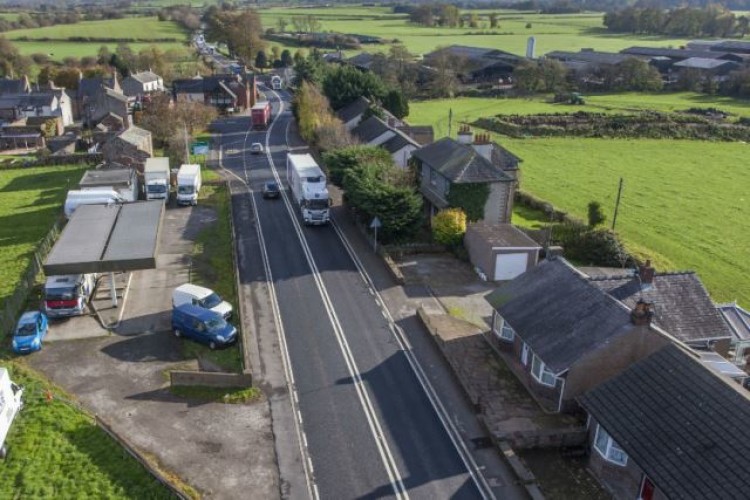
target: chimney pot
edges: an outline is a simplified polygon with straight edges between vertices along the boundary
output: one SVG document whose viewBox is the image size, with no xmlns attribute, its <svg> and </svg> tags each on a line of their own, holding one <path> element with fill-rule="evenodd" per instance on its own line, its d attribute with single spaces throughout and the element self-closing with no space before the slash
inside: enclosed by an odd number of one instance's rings
<svg viewBox="0 0 750 500">
<path fill-rule="evenodd" d="M 648 287 L 652 285 L 655 274 L 655 269 L 651 266 L 651 262 L 649 258 L 644 264 L 639 266 L 639 271 L 638 269 L 641 285 L 644 287 Z"/>
<path fill-rule="evenodd" d="M 649 303 L 642 300 L 639 300 L 631 312 L 631 320 L 634 325 L 638 326 L 642 326 L 649 325 L 653 316 L 653 312 L 651 308 L 652 304 Z"/>
</svg>

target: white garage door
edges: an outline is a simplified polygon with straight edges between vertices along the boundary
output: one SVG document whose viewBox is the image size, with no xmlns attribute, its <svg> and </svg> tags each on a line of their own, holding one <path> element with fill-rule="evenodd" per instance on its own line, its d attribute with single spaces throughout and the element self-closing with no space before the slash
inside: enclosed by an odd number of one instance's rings
<svg viewBox="0 0 750 500">
<path fill-rule="evenodd" d="M 498 254 L 496 257 L 494 281 L 510 280 L 525 272 L 527 267 L 528 255 L 527 253 L 513 253 L 509 254 Z"/>
</svg>

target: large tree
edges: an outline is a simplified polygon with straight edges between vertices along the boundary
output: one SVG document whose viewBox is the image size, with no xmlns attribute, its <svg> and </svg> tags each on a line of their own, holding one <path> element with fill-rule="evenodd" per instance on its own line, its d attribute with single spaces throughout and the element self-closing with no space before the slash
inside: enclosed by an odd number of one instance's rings
<svg viewBox="0 0 750 500">
<path fill-rule="evenodd" d="M 360 96 L 379 101 L 386 95 L 386 89 L 381 79 L 376 75 L 370 72 L 363 72 L 349 65 L 344 65 L 331 69 L 327 71 L 323 80 L 323 91 L 330 101 L 333 108 L 338 109 L 352 102 Z"/>
</svg>

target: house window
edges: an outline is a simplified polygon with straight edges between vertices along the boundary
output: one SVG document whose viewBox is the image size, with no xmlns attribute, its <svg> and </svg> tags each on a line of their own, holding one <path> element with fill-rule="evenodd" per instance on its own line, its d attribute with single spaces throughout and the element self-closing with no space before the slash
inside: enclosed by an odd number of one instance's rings
<svg viewBox="0 0 750 500">
<path fill-rule="evenodd" d="M 539 382 L 544 385 L 552 387 L 556 385 L 557 378 L 552 372 L 547 369 L 545 365 L 538 356 L 534 354 L 532 358 L 532 369 L 531 371 L 534 378 Z"/>
<path fill-rule="evenodd" d="M 505 341 L 511 342 L 514 340 L 515 334 L 514 330 L 510 326 L 500 315 L 495 312 L 494 317 L 493 331 L 498 338 Z"/>
<path fill-rule="evenodd" d="M 524 342 L 522 346 L 521 357 L 521 361 L 524 366 L 528 366 L 529 349 L 530 351 L 529 346 L 525 343 Z"/>
<path fill-rule="evenodd" d="M 600 425 L 597 425 L 597 429 L 594 441 L 594 447 L 601 456 L 606 460 L 614 464 L 625 466 L 627 463 L 628 456 L 624 451 Z"/>
</svg>

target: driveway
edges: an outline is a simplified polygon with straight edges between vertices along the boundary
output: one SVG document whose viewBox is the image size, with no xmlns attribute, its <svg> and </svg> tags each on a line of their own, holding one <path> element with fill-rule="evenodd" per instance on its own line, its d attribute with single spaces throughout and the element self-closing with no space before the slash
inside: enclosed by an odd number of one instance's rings
<svg viewBox="0 0 750 500">
<path fill-rule="evenodd" d="M 193 238 L 216 218 L 211 208 L 199 207 L 168 209 L 165 215 L 157 269 L 134 272 L 121 324 L 115 333 L 108 337 L 48 343 L 42 351 L 29 357 L 30 364 L 71 393 L 87 408 L 100 416 L 135 446 L 158 461 L 164 469 L 176 474 L 199 491 L 206 498 L 277 498 L 280 490 L 274 450 L 269 407 L 265 398 L 249 405 L 232 405 L 192 402 L 174 396 L 168 391 L 167 371 L 176 368 L 196 368 L 198 362 L 182 360 L 178 342 L 169 332 L 169 312 L 172 287 L 187 281 L 190 271 L 190 254 Z"/>
</svg>

